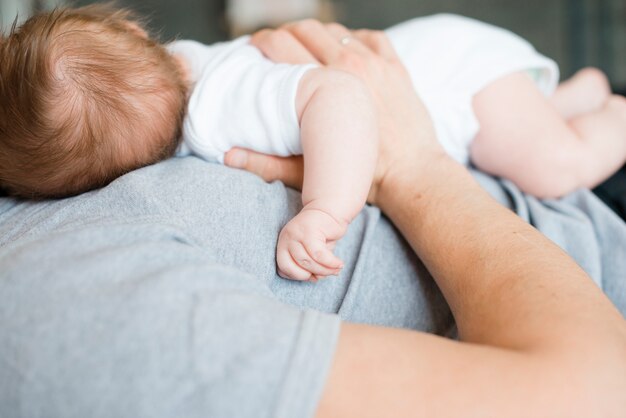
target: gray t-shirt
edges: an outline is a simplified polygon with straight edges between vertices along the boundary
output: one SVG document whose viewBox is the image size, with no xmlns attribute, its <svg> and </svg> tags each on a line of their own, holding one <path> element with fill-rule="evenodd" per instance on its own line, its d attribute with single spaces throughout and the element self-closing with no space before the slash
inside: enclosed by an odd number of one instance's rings
<svg viewBox="0 0 626 418">
<path fill-rule="evenodd" d="M 190 157 L 171 160 L 130 173 L 101 190 L 59 201 L 27 202 L 0 197 L 0 417 L 239 417 L 309 417 L 314 414 L 333 356 L 341 319 L 420 330 L 445 335 L 454 335 L 454 319 L 433 281 L 388 220 L 375 207 L 365 207 L 335 251 L 346 263 L 341 276 L 315 284 L 287 281 L 276 276 L 274 252 L 279 229 L 300 209 L 300 195 L 279 183 L 267 184 L 252 175 Z M 624 313 L 626 309 L 626 226 L 586 190 L 559 201 L 542 202 L 522 196 L 515 187 L 476 173 L 477 179 L 500 201 L 531 221 L 577 259 Z"/>
</svg>

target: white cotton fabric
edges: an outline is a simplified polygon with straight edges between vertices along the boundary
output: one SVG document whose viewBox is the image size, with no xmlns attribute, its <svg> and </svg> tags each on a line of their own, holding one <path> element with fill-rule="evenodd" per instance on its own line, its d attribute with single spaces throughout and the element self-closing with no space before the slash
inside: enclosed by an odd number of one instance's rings
<svg viewBox="0 0 626 418">
<path fill-rule="evenodd" d="M 295 105 L 298 86 L 302 77 L 314 65 L 290 65 L 273 63 L 263 56 L 259 50 L 249 44 L 249 37 L 242 37 L 232 41 L 208 46 L 192 41 L 178 41 L 169 45 L 170 52 L 183 56 L 188 63 L 194 84 L 183 129 L 183 141 L 178 155 L 195 154 L 209 161 L 223 162 L 224 153 L 236 146 L 253 149 L 260 152 L 282 156 L 301 154 L 300 129 Z M 465 17 L 444 14 L 414 19 L 390 28 L 386 32 L 410 74 L 415 88 L 431 115 L 439 140 L 450 155 L 463 164 L 469 163 L 469 145 L 480 128 L 472 108 L 472 100 L 475 94 L 500 77 L 519 71 L 532 71 L 539 89 L 546 95 L 551 95 L 558 84 L 559 72 L 556 63 L 538 53 L 528 42 L 509 31 Z"/>
<path fill-rule="evenodd" d="M 465 17 L 447 14 L 413 19 L 390 28 L 386 32 L 412 79 L 415 88 L 430 113 L 439 140 L 448 153 L 459 162 L 467 164 L 469 160 L 469 145 L 478 132 L 479 125 L 472 108 L 472 100 L 475 94 L 497 79 L 515 72 L 533 70 L 537 75 L 534 79 L 540 91 L 547 96 L 551 95 L 558 84 L 559 72 L 557 64 L 552 60 L 540 54 L 526 41 L 510 31 Z"/>
<path fill-rule="evenodd" d="M 184 57 L 189 67 L 193 88 L 188 105 L 188 113 L 183 126 L 183 142 L 179 155 L 195 154 L 209 161 L 223 162 L 224 153 L 236 146 L 253 149 L 260 152 L 282 156 L 302 154 L 299 130 L 299 122 L 295 107 L 297 90 L 302 76 L 314 65 L 298 65 L 276 64 L 264 57 L 259 50 L 248 43 L 249 37 L 242 37 L 233 41 L 207 46 L 194 41 L 178 41 L 167 46 L 170 52 Z"/>
</svg>

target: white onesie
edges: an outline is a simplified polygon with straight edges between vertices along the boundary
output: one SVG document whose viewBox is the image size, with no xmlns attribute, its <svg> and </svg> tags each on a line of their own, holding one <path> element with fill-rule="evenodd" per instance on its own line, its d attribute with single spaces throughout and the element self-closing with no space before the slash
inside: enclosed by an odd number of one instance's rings
<svg viewBox="0 0 626 418">
<path fill-rule="evenodd" d="M 303 74 L 314 65 L 299 65 L 277 64 L 265 58 L 258 49 L 248 44 L 249 37 L 242 37 L 232 41 L 207 46 L 194 41 L 177 41 L 167 46 L 170 52 L 184 56 L 190 71 L 193 86 L 188 105 L 188 112 L 183 125 L 183 141 L 178 155 L 195 154 L 209 161 L 223 162 L 224 154 L 234 146 L 248 148 L 265 153 L 283 156 L 303 154 L 299 138 L 299 123 L 296 112 L 295 101 L 298 86 Z"/>
<path fill-rule="evenodd" d="M 167 46 L 171 53 L 182 55 L 188 63 L 194 84 L 183 129 L 183 141 L 178 155 L 195 154 L 207 160 L 222 162 L 225 153 L 235 146 L 253 149 L 260 152 L 282 156 L 302 154 L 295 100 L 298 85 L 305 71 L 316 66 L 277 64 L 269 61 L 254 47 L 248 44 L 248 36 L 233 41 L 206 46 L 193 41 L 178 41 Z M 435 15 L 411 20 L 390 28 L 386 32 L 411 76 L 415 88 L 430 113 L 439 140 L 448 153 L 459 162 L 467 165 L 469 158 L 469 145 L 480 128 L 472 109 L 472 97 L 489 84 L 502 76 L 519 71 L 531 71 L 540 90 L 546 95 L 552 94 L 558 83 L 559 73 L 555 62 L 537 53 L 529 43 L 509 31 L 467 18 L 453 15 Z"/>
</svg>

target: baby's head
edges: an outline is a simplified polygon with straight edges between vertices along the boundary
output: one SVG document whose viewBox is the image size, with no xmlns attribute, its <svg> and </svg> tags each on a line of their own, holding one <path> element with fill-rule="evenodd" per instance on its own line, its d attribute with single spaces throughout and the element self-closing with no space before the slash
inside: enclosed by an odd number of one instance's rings
<svg viewBox="0 0 626 418">
<path fill-rule="evenodd" d="M 142 26 L 128 11 L 115 9 L 107 5 L 96 5 L 82 8 L 58 10 L 33 17 L 0 41 L 0 186 L 13 195 L 25 197 L 62 197 L 76 194 L 105 185 L 117 177 L 136 168 L 151 164 L 171 156 L 177 147 L 185 110 L 186 86 L 182 68 L 163 46 L 149 38 Z"/>
</svg>

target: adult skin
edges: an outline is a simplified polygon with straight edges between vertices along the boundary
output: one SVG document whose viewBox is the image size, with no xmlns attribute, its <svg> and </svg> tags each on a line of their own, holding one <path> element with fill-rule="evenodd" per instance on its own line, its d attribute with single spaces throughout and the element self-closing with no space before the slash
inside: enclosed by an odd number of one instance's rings
<svg viewBox="0 0 626 418">
<path fill-rule="evenodd" d="M 296 63 L 315 62 L 352 73 L 368 85 L 378 108 L 381 142 L 379 161 L 369 197 L 394 222 L 434 277 L 450 305 L 458 325 L 460 342 L 413 331 L 344 323 L 334 361 L 316 416 L 320 417 L 511 416 L 622 416 L 626 408 L 626 321 L 572 259 L 533 228 L 494 201 L 462 167 L 447 157 L 437 142 L 425 108 L 415 95 L 409 78 L 382 32 L 350 31 L 337 24 L 325 26 L 315 21 L 304 21 L 273 31 L 262 31 L 251 39 L 271 60 Z M 255 172 L 267 180 L 279 179 L 295 187 L 301 185 L 303 163 L 300 158 L 282 159 L 234 149 L 226 158 L 226 164 Z M 338 42 L 350 35 L 350 42 Z"/>
</svg>

